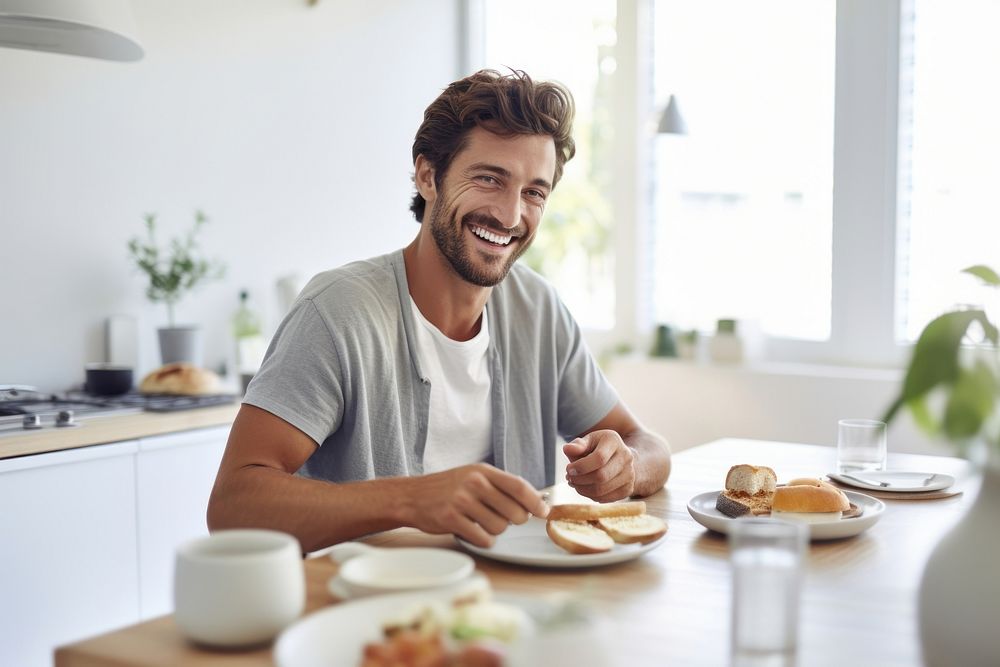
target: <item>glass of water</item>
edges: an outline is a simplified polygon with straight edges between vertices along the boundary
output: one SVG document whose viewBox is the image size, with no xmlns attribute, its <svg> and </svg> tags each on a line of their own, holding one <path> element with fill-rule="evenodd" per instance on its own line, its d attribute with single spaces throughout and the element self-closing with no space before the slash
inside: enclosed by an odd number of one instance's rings
<svg viewBox="0 0 1000 667">
<path fill-rule="evenodd" d="M 841 473 L 856 471 L 873 470 L 877 471 L 884 470 L 886 466 L 887 452 L 886 423 L 869 419 L 843 419 L 838 422 L 837 467 L 837 471 Z"/>
<path fill-rule="evenodd" d="M 731 640 L 732 665 L 741 667 L 769 665 L 787 667 L 796 663 L 799 604 L 804 555 L 808 538 L 808 524 L 761 518 L 749 518 L 732 521 L 729 533 L 730 559 L 732 570 L 732 607 Z"/>
</svg>

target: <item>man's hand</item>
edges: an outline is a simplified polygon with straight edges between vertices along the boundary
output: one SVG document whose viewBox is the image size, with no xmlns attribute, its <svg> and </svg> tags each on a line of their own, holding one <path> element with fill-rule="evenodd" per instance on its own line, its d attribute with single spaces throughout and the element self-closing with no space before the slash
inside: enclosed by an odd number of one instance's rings
<svg viewBox="0 0 1000 667">
<path fill-rule="evenodd" d="M 482 463 L 478 463 L 410 479 L 414 485 L 409 496 L 412 500 L 407 524 L 432 534 L 452 533 L 477 546 L 490 547 L 496 537 L 511 524 L 524 524 L 530 515 L 545 517 L 549 508 L 542 499 L 541 494 L 522 478 Z"/>
<path fill-rule="evenodd" d="M 636 454 L 624 441 L 617 431 L 606 429 L 593 431 L 564 445 L 563 450 L 570 462 L 567 468 L 567 481 L 580 494 L 600 502 L 608 502 L 629 497 L 634 494 L 637 476 L 635 465 Z"/>
</svg>

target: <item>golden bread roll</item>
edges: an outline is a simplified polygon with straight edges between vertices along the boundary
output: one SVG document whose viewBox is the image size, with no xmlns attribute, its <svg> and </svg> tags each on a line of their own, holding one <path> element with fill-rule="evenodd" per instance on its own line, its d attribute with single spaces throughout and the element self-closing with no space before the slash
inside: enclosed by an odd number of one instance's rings
<svg viewBox="0 0 1000 667">
<path fill-rule="evenodd" d="M 845 495 L 838 490 L 826 486 L 800 485 L 791 485 L 776 488 L 771 505 L 772 512 L 817 513 L 841 512 L 850 509 L 850 504 Z"/>
<path fill-rule="evenodd" d="M 827 481 L 814 478 L 797 478 L 788 482 L 786 486 L 810 486 L 823 488 L 837 493 L 841 499 L 841 510 L 845 511 L 850 508 L 850 504 L 849 500 L 842 490 Z"/>
<path fill-rule="evenodd" d="M 151 372 L 144 377 L 139 386 L 139 392 L 146 394 L 203 395 L 221 393 L 221 381 L 216 373 L 187 363 L 179 362 L 165 365 Z"/>
</svg>

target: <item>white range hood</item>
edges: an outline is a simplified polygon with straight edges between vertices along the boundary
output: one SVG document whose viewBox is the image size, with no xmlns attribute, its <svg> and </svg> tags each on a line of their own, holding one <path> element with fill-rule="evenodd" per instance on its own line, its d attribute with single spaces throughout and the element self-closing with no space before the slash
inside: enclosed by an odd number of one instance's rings
<svg viewBox="0 0 1000 667">
<path fill-rule="evenodd" d="M 0 47 L 5 47 L 68 54 L 117 61 L 137 61 L 143 57 L 143 50 L 136 37 L 135 23 L 127 0 L 0 0 Z"/>
</svg>

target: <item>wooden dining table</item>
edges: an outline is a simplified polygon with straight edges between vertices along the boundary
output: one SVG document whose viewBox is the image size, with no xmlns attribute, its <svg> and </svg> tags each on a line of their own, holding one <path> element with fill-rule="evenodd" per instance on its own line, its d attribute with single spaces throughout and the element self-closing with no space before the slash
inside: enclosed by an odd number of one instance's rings
<svg viewBox="0 0 1000 667">
<path fill-rule="evenodd" d="M 776 471 L 779 483 L 797 477 L 822 477 L 835 467 L 835 448 L 827 446 L 726 438 L 674 454 L 672 472 L 666 488 L 645 499 L 648 512 L 667 520 L 668 534 L 658 547 L 631 561 L 585 569 L 549 569 L 508 564 L 475 555 L 476 566 L 498 592 L 527 597 L 586 589 L 593 608 L 611 624 L 612 651 L 622 665 L 725 665 L 730 663 L 731 574 L 726 537 L 697 524 L 687 509 L 688 500 L 702 492 L 722 489 L 729 467 L 741 463 L 770 466 Z M 950 491 L 962 492 L 938 499 L 897 499 L 882 493 L 886 509 L 876 524 L 857 536 L 828 541 L 813 541 L 807 551 L 800 606 L 797 665 L 845 665 L 912 666 L 922 664 L 917 623 L 917 596 L 922 570 L 934 545 L 961 516 L 977 493 L 978 477 L 963 459 L 889 452 L 888 469 L 950 473 L 957 481 Z M 203 667 L 274 665 L 272 646 L 247 650 L 212 650 L 186 641 L 169 615 L 59 647 L 54 654 L 56 667 L 188 666 Z M 307 614 L 340 602 L 326 588 L 337 567 L 328 557 L 306 559 Z M 398 529 L 366 538 L 372 545 L 459 548 L 450 536 L 428 535 L 412 529 Z M 575 493 L 566 485 L 552 488 L 552 502 L 571 502 Z"/>
</svg>

